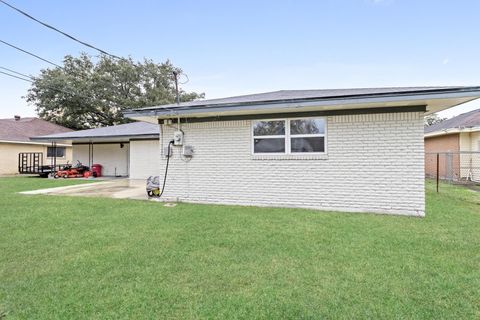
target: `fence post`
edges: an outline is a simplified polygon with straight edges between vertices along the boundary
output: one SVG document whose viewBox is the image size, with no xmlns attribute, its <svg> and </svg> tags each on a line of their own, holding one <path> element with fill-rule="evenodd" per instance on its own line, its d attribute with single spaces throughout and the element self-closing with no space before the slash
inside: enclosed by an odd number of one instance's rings
<svg viewBox="0 0 480 320">
<path fill-rule="evenodd" d="M 439 153 L 437 153 L 436 156 L 436 191 L 438 194 L 439 190 Z"/>
</svg>

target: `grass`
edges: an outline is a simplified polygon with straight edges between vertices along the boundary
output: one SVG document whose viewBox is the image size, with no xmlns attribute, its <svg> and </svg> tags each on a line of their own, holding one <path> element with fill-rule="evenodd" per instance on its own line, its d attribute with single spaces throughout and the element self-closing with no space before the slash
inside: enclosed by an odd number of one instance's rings
<svg viewBox="0 0 480 320">
<path fill-rule="evenodd" d="M 164 207 L 159 203 L 112 199 L 19 195 L 14 192 L 76 182 L 21 178 L 0 178 L 0 318 L 13 319 L 156 319 L 164 318 L 257 319 L 285 318 L 294 319 L 326 318 L 333 319 L 371 318 L 400 319 L 480 319 L 480 193 L 456 186 L 442 185 L 439 194 L 435 194 L 433 184 L 427 181 L 427 215 L 425 219 L 393 216 L 331 213 L 296 209 L 259 208 L 181 204 L 172 208 Z"/>
</svg>

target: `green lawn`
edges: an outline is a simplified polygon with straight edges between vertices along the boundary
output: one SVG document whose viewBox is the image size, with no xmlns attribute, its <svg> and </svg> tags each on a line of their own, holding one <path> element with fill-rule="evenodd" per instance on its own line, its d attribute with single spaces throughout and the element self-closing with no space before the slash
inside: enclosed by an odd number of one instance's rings
<svg viewBox="0 0 480 320">
<path fill-rule="evenodd" d="M 442 185 L 440 194 L 434 193 L 434 185 L 427 182 L 427 217 L 423 219 L 409 217 L 332 213 L 304 210 L 180 204 L 174 208 L 163 207 L 160 203 L 112 199 L 19 195 L 14 192 L 67 184 L 76 182 L 28 178 L 0 178 L 0 312 L 7 319 L 125 319 L 200 318 L 233 319 L 312 318 L 347 319 L 375 318 L 402 319 L 480 319 L 480 193 L 449 185 Z"/>
</svg>

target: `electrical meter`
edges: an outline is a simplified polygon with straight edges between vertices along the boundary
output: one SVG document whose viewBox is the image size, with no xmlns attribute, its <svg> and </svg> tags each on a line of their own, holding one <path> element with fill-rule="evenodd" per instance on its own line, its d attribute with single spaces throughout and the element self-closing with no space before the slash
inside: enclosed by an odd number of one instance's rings
<svg viewBox="0 0 480 320">
<path fill-rule="evenodd" d="M 183 139 L 184 135 L 182 131 L 175 131 L 173 135 L 174 144 L 175 146 L 179 146 L 183 145 Z"/>
</svg>

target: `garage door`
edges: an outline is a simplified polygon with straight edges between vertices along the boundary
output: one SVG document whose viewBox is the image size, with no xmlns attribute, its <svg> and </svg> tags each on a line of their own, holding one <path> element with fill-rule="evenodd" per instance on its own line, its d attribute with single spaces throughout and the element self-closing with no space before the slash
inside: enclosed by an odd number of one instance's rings
<svg viewBox="0 0 480 320">
<path fill-rule="evenodd" d="M 128 176 L 129 172 L 129 143 L 110 143 L 108 144 L 93 144 L 93 163 L 97 163 L 103 165 L 102 174 L 105 176 Z M 73 144 L 73 159 L 74 165 L 78 160 L 87 166 L 89 163 L 89 148 L 88 144 Z"/>
<path fill-rule="evenodd" d="M 158 140 L 143 140 L 141 141 L 130 141 L 130 178 L 135 179 L 145 179 L 152 175 L 159 175 L 160 152 Z"/>
</svg>

